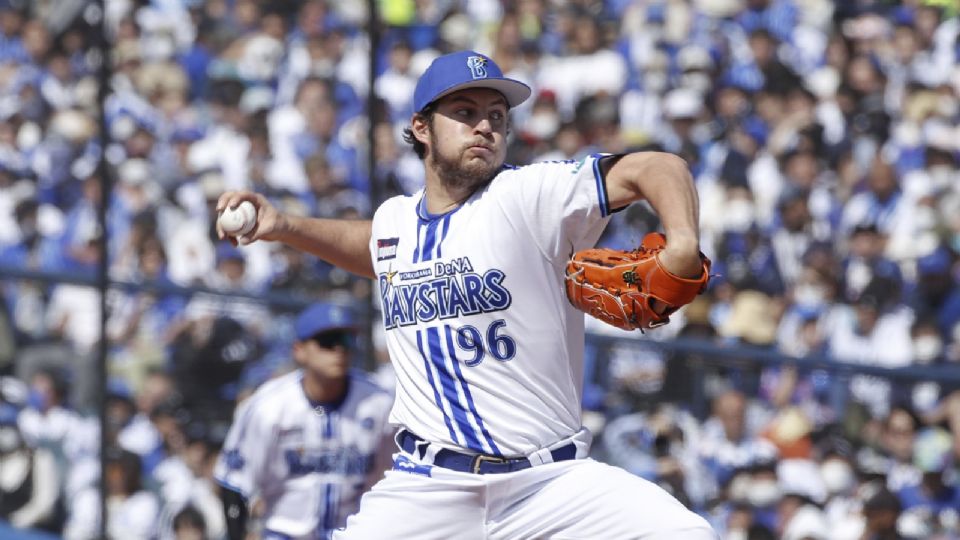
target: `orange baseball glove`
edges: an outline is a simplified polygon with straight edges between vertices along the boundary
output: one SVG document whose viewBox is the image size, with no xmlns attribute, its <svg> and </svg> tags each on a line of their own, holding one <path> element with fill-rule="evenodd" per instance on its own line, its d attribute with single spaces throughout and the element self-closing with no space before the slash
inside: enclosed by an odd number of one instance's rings
<svg viewBox="0 0 960 540">
<path fill-rule="evenodd" d="M 648 329 L 669 323 L 669 315 L 692 300 L 705 289 L 709 279 L 711 261 L 701 253 L 702 275 L 695 279 L 686 279 L 672 274 L 661 265 L 658 255 L 666 246 L 666 237 L 660 233 L 648 233 L 638 249 L 625 251 L 602 248 L 586 249 L 574 254 L 567 265 L 565 275 L 566 294 L 570 302 L 579 309 L 600 320 L 624 330 Z M 657 313 L 652 306 L 653 299 L 667 306 L 662 313 Z"/>
</svg>

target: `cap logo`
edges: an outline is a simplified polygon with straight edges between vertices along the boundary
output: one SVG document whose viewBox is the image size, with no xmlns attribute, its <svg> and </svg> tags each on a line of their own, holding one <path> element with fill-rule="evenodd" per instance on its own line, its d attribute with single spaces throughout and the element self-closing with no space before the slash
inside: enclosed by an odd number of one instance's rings
<svg viewBox="0 0 960 540">
<path fill-rule="evenodd" d="M 487 68 L 486 70 L 487 58 L 480 56 L 471 56 L 467 58 L 467 65 L 470 70 L 473 79 L 484 79 L 488 77 Z"/>
</svg>

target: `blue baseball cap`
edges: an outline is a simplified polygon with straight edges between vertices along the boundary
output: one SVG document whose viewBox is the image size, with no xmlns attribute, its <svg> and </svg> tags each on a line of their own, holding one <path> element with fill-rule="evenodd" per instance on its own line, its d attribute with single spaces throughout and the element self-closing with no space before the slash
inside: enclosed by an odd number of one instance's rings
<svg viewBox="0 0 960 540">
<path fill-rule="evenodd" d="M 351 310 L 341 305 L 326 303 L 316 303 L 303 310 L 296 319 L 294 326 L 297 341 L 304 341 L 320 333 L 333 330 L 355 330 L 355 319 Z"/>
<path fill-rule="evenodd" d="M 448 54 L 436 58 L 419 78 L 414 93 L 413 106 L 414 112 L 420 112 L 429 104 L 453 92 L 469 88 L 488 88 L 496 90 L 503 94 L 511 108 L 520 104 L 530 97 L 532 90 L 524 83 L 504 77 L 500 68 L 488 57 L 476 52 L 467 50 Z"/>
</svg>

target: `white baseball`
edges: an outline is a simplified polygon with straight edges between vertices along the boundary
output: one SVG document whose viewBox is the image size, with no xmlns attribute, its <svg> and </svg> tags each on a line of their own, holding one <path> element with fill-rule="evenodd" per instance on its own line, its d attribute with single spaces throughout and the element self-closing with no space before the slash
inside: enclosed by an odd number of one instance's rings
<svg viewBox="0 0 960 540">
<path fill-rule="evenodd" d="M 225 208 L 221 213 L 218 219 L 219 224 L 222 230 L 227 234 L 233 236 L 243 236 L 252 230 L 256 223 L 256 207 L 249 201 L 243 201 L 235 208 Z"/>
</svg>

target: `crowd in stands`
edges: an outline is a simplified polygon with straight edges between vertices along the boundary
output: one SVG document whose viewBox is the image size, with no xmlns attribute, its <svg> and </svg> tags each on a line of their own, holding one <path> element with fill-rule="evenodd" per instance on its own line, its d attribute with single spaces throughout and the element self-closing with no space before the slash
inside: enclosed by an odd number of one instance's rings
<svg viewBox="0 0 960 540">
<path fill-rule="evenodd" d="M 288 212 L 321 217 L 370 217 L 374 199 L 416 192 L 423 184 L 423 166 L 402 139 L 417 76 L 440 53 L 469 48 L 489 54 L 508 75 L 532 86 L 535 97 L 512 112 L 508 162 L 579 159 L 591 153 L 663 150 L 686 158 L 700 193 L 703 250 L 715 263 L 711 288 L 666 326 L 640 337 L 588 322 L 589 331 L 627 338 L 612 349 L 588 349 L 588 364 L 604 366 L 583 400 L 598 437 L 595 455 L 658 482 L 712 521 L 723 539 L 960 538 L 960 386 L 936 381 L 905 385 L 867 374 L 841 380 L 822 370 L 804 370 L 801 359 L 820 356 L 863 366 L 960 368 L 960 8 L 948 0 L 381 0 L 372 86 L 366 0 L 107 0 L 105 13 L 83 0 L 0 0 L 0 333 L 0 524 L 87 540 L 99 532 L 99 488 L 105 489 L 112 538 L 221 538 L 225 528 L 210 471 L 236 403 L 266 379 L 290 366 L 291 314 L 263 299 L 328 299 L 369 306 L 371 284 L 290 248 L 263 242 L 240 248 L 218 241 L 212 224 L 215 200 L 226 189 L 254 189 Z M 655 348 L 658 341 L 686 337 L 712 340 L 724 347 L 755 347 L 798 358 L 797 366 L 769 367 L 748 378 L 725 372 L 706 386 L 710 409 L 699 415 L 684 405 L 682 365 Z M 109 368 L 106 463 L 101 482 L 96 357 L 100 340 L 100 299 L 94 284 L 106 238 L 109 278 L 138 287 L 114 287 L 106 297 Z M 629 249 L 658 225 L 655 215 L 640 203 L 614 216 L 600 244 Z M 100 16 L 106 21 L 110 77 L 101 81 Z M 53 282 L 9 277 L 9 269 L 48 273 Z M 371 355 L 385 363 L 376 311 Z M 108 84 L 103 112 L 108 143 L 100 138 L 100 83 Z M 380 365 L 381 380 L 390 385 L 390 369 Z M 106 203 L 106 231 L 97 216 Z"/>
</svg>

